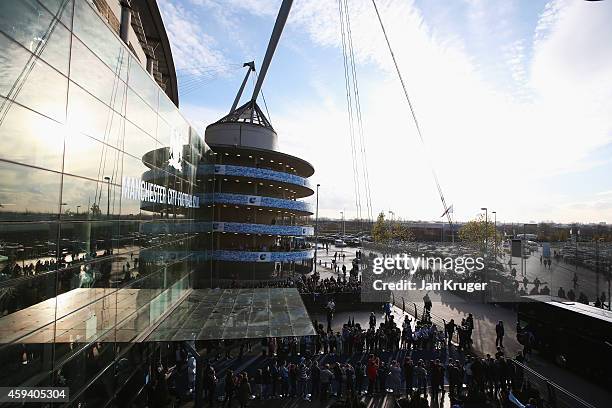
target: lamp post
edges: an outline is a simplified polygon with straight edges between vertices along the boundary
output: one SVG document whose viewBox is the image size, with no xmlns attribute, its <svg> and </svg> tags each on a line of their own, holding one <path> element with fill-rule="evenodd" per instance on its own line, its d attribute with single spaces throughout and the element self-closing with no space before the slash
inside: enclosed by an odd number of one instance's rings
<svg viewBox="0 0 612 408">
<path fill-rule="evenodd" d="M 317 268 L 317 262 L 318 240 L 318 216 L 319 194 L 319 190 L 320 184 L 316 184 L 316 202 L 315 223 L 315 243 L 314 264 L 314 271 L 316 274 Z"/>
<path fill-rule="evenodd" d="M 344 241 L 345 237 L 345 224 L 344 215 L 344 211 L 339 212 L 341 213 L 342 229 L 342 241 Z M 341 252 L 343 252 L 343 250 L 344 246 L 341 247 Z"/>
<path fill-rule="evenodd" d="M 494 215 L 494 251 L 495 259 L 497 259 L 498 250 L 497 247 L 497 232 L 496 215 L 496 211 L 492 211 L 492 212 Z"/>
<path fill-rule="evenodd" d="M 110 177 L 106 176 L 104 176 L 104 179 L 107 183 L 107 218 L 109 218 L 110 210 L 109 211 L 110 207 Z"/>
<path fill-rule="evenodd" d="M 487 258 L 488 252 L 488 208 L 482 206 L 481 211 L 485 211 L 485 259 Z"/>
</svg>

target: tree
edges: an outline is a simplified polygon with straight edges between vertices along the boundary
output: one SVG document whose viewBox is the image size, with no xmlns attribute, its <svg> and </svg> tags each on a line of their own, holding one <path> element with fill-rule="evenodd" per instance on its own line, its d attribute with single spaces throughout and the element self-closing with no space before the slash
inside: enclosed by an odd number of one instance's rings
<svg viewBox="0 0 612 408">
<path fill-rule="evenodd" d="M 372 228 L 372 235 L 374 242 L 381 243 L 385 243 L 389 241 L 390 237 L 390 232 L 388 224 L 385 220 L 384 212 L 381 211 L 378 216 L 377 219 Z"/>
<path fill-rule="evenodd" d="M 386 243 L 391 240 L 403 242 L 414 241 L 414 235 L 410 228 L 400 222 L 385 220 L 384 212 L 381 212 L 378 216 L 376 221 L 372 229 L 372 236 L 375 242 L 382 243 Z"/>
<path fill-rule="evenodd" d="M 409 229 L 406 225 L 396 222 L 391 225 L 391 239 L 403 242 L 410 242 L 415 240 L 414 235 L 410 228 Z"/>
<path fill-rule="evenodd" d="M 97 217 L 101 215 L 101 210 L 98 204 L 97 203 L 93 203 L 91 207 L 91 212 L 93 217 Z"/>
<path fill-rule="evenodd" d="M 458 234 L 460 239 L 465 242 L 484 247 L 486 241 L 488 241 L 488 246 L 492 248 L 495 242 L 496 231 L 494 223 L 489 220 L 487 224 L 484 215 L 479 215 L 476 219 L 468 222 L 461 227 Z"/>
</svg>

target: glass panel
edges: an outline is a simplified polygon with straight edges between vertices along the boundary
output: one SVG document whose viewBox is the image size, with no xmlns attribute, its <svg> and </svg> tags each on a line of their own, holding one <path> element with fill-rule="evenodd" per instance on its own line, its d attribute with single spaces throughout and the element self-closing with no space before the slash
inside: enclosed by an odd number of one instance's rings
<svg viewBox="0 0 612 408">
<path fill-rule="evenodd" d="M 2 67 L 0 71 L 0 94 L 6 96 L 13 93 L 14 91 L 23 80 L 18 80 L 27 70 L 27 68 L 32 66 L 33 60 L 33 56 L 16 43 L 1 33 L 0 34 L 0 48 L 2 51 L 0 54 L 0 63 Z"/>
<path fill-rule="evenodd" d="M 113 175 L 110 168 L 107 173 L 100 176 L 103 177 L 111 177 L 110 183 L 103 179 L 96 182 L 88 179 L 64 175 L 62 195 L 62 218 L 69 219 L 78 207 L 82 218 L 85 217 L 90 220 L 105 220 L 112 217 L 119 212 L 120 194 L 120 190 L 114 183 Z"/>
<path fill-rule="evenodd" d="M 0 46 L 3 51 L 0 55 L 0 63 L 3 67 L 0 71 L 0 93 L 30 108 L 55 119 L 61 122 L 65 119 L 67 79 L 45 63 L 36 59 L 29 53 L 0 33 Z"/>
<path fill-rule="evenodd" d="M 126 94 L 126 85 L 108 67 L 75 37 L 72 45 L 70 78 L 99 99 L 119 112 L 123 113 Z M 127 65 L 127 58 L 125 62 Z"/>
<path fill-rule="evenodd" d="M 0 158 L 6 159 L 25 164 L 29 164 L 61 172 L 65 127 L 46 117 L 8 101 L 0 97 L 0 104 L 6 107 L 6 115 L 0 123 L 0 138 L 4 147 L 0 151 Z"/>
<path fill-rule="evenodd" d="M 152 137 L 148 135 L 136 126 L 127 120 L 125 126 L 125 135 L 123 147 L 124 151 L 142 162 L 143 161 L 153 166 L 156 164 L 156 150 L 161 147 L 157 141 Z M 134 174 L 132 173 L 125 173 L 130 176 L 139 176 L 142 172 Z M 143 165 L 143 171 L 145 170 Z"/>
<path fill-rule="evenodd" d="M 129 88 L 128 92 L 127 111 L 126 117 L 139 127 L 150 135 L 156 135 L 157 116 L 153 110 L 133 91 Z"/>
<path fill-rule="evenodd" d="M 82 132 L 101 141 L 121 149 L 123 142 L 123 125 L 124 121 L 123 117 L 95 98 L 77 85 L 71 82 L 70 85 L 69 97 L 68 120 L 71 132 Z"/>
<path fill-rule="evenodd" d="M 60 174 L 48 171 L 0 161 L 0 178 L 2 182 L 0 189 L 0 220 L 11 221 L 42 220 L 52 220 L 57 219 L 59 207 L 60 181 Z"/>
<path fill-rule="evenodd" d="M 94 51 L 95 54 L 110 67 L 113 72 L 118 73 L 121 78 L 126 82 L 128 69 L 127 64 L 123 63 L 127 53 L 126 49 L 118 37 L 114 35 L 108 27 L 86 1 L 77 1 L 75 7 L 74 32 L 84 44 Z"/>
<path fill-rule="evenodd" d="M 121 174 L 121 170 L 123 153 L 116 149 L 95 139 L 79 133 L 71 133 L 66 141 L 64 167 L 65 173 L 91 178 L 95 180 L 103 180 L 104 175 L 113 174 L 117 175 Z"/>
<path fill-rule="evenodd" d="M 61 15 L 60 20 L 64 25 L 70 29 L 72 28 L 73 2 L 72 0 L 39 0 L 39 2 L 45 6 L 51 13 L 53 15 L 57 18 L 57 16 L 61 10 Z"/>
<path fill-rule="evenodd" d="M 143 68 L 140 64 L 132 60 L 130 64 L 129 79 L 128 85 L 146 101 L 154 111 L 157 111 L 158 105 L 158 100 L 159 88 L 154 80 Z"/>
<path fill-rule="evenodd" d="M 66 74 L 68 70 L 68 60 L 70 41 L 69 32 L 44 8 L 34 0 L 2 0 L 0 4 L 0 29 L 33 53 L 40 56 L 61 71 Z M 67 11 L 69 14 L 71 6 L 67 5 Z"/>
</svg>

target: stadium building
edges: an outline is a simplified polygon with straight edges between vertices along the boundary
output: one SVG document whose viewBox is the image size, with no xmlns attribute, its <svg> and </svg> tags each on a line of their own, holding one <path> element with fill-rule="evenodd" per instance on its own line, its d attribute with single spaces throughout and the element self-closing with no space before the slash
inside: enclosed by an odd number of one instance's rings
<svg viewBox="0 0 612 408">
<path fill-rule="evenodd" d="M 169 41 L 155 0 L 8 0 L 0 2 L 0 179 L 0 341 L 0 386 L 61 386 L 70 388 L 69 406 L 116 407 L 141 406 L 158 371 L 168 357 L 172 363 L 177 347 L 201 362 L 199 351 L 206 340 L 233 339 L 312 334 L 312 326 L 296 289 L 218 289 L 226 279 L 271 279 L 309 270 L 311 255 L 302 238 L 312 233 L 304 218 L 311 214 L 307 206 L 296 199 L 313 193 L 305 179 L 314 171 L 307 162 L 276 151 L 276 135 L 267 121 L 243 123 L 235 116 L 246 109 L 239 109 L 206 130 L 215 154 L 179 111 L 177 81 Z M 230 142 L 237 129 L 246 136 L 242 143 Z M 259 135 L 251 142 L 246 134 Z"/>
</svg>

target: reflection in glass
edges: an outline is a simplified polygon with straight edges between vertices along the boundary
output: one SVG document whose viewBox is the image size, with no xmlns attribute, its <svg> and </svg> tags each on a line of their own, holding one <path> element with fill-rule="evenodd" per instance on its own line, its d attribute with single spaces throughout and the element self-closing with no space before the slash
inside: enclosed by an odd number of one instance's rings
<svg viewBox="0 0 612 408">
<path fill-rule="evenodd" d="M 157 116 L 153 110 L 132 90 L 128 88 L 127 111 L 125 116 L 141 129 L 151 135 L 156 135 Z"/>
<path fill-rule="evenodd" d="M 155 151 L 161 147 L 154 138 L 148 135 L 131 122 L 125 120 L 125 133 L 123 149 L 124 151 L 138 160 L 143 160 L 147 162 L 151 165 L 155 165 Z M 127 175 L 136 176 L 140 174 L 127 173 Z M 146 154 L 149 158 L 148 159 L 144 157 Z"/>
<path fill-rule="evenodd" d="M 0 122 L 0 139 L 4 148 L 0 151 L 0 158 L 6 159 L 21 163 L 33 165 L 52 170 L 61 171 L 65 126 L 35 112 L 27 109 L 17 104 L 11 103 L 4 98 L 0 98 L 0 105 L 5 106 L 7 114 Z"/>
<path fill-rule="evenodd" d="M 40 57 L 66 75 L 68 71 L 68 60 L 70 44 L 70 34 L 66 28 L 35 0 L 5 0 L 0 2 L 0 30 L 21 44 L 29 51 Z M 71 2 L 63 1 L 61 5 L 55 7 L 56 12 L 62 9 L 68 17 L 71 12 Z"/>
<path fill-rule="evenodd" d="M 96 56 L 75 37 L 72 44 L 71 61 L 71 70 L 70 79 L 75 82 L 95 96 L 103 102 L 112 107 L 118 112 L 123 113 L 126 94 L 126 85 Z M 127 55 L 124 51 L 120 57 L 118 64 L 127 64 Z"/>
<path fill-rule="evenodd" d="M 87 2 L 83 1 L 78 1 L 75 3 L 74 34 L 78 36 L 80 40 L 93 50 L 96 55 L 110 67 L 113 72 L 118 72 L 120 77 L 125 81 L 127 80 L 127 66 L 123 61 L 122 56 L 125 52 L 124 46 L 117 37 L 111 31 Z"/>
<path fill-rule="evenodd" d="M 155 82 L 153 82 L 151 77 L 138 62 L 133 61 L 130 65 L 129 74 L 129 86 L 145 100 L 154 111 L 157 111 L 158 107 L 158 100 L 159 88 Z"/>
<path fill-rule="evenodd" d="M 120 196 L 120 191 L 116 184 L 118 178 L 117 169 L 108 168 L 99 180 L 95 181 L 83 178 L 64 175 L 63 181 L 62 200 L 62 218 L 70 218 L 76 211 L 77 205 L 80 209 L 79 213 L 81 216 L 91 220 L 102 220 L 111 219 L 119 212 Z"/>
<path fill-rule="evenodd" d="M 13 96 L 14 100 L 36 111 L 60 122 L 64 124 L 66 113 L 66 104 L 68 79 L 40 60 L 33 63 L 28 69 L 26 74 L 19 83 L 20 87 Z"/>
<path fill-rule="evenodd" d="M 57 219 L 59 209 L 60 179 L 61 174 L 6 162 L 0 161 L 0 174 L 2 178 L 2 183 L 0 187 L 0 220 L 50 220 Z"/>
<path fill-rule="evenodd" d="M 123 117 L 95 98 L 73 82 L 70 82 L 68 123 L 72 132 L 82 132 L 88 135 L 117 148 L 121 148 L 123 141 Z"/>
<path fill-rule="evenodd" d="M 104 180 L 104 176 L 111 174 L 118 174 L 121 170 L 122 152 L 106 144 L 79 133 L 70 133 L 66 139 L 64 166 L 64 172 L 90 178 L 97 180 Z"/>
</svg>

